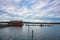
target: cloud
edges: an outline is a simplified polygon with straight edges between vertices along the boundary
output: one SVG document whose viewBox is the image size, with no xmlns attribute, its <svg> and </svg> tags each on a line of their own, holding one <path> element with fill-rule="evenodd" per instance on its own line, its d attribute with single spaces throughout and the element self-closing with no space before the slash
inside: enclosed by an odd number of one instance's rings
<svg viewBox="0 0 60 40">
<path fill-rule="evenodd" d="M 44 6 L 48 3 L 41 1 L 40 2 L 35 4 L 32 8 L 32 9 L 36 9 L 35 10 Z"/>
<path fill-rule="evenodd" d="M 60 11 L 60 4 L 59 6 L 60 2 L 59 0 L 45 0 L 47 1 L 43 0 L 23 0 L 25 1 L 21 0 L 0 0 L 0 15 L 1 13 L 0 18 L 2 20 L 6 19 L 4 20 L 27 20 L 27 21 L 31 19 L 32 21 L 32 19 L 35 20 L 37 19 L 38 21 L 38 19 L 41 20 L 41 17 L 43 19 L 47 17 L 49 17 L 46 19 L 53 18 L 60 18 L 60 13 L 59 15 Z M 3 19 L 3 17 L 4 17 L 4 18 Z"/>
</svg>

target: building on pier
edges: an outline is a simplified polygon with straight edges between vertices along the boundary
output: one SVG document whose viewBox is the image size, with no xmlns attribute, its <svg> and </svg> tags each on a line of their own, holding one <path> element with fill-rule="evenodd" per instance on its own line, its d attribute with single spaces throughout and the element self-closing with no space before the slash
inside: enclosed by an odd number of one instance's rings
<svg viewBox="0 0 60 40">
<path fill-rule="evenodd" d="M 17 26 L 22 27 L 23 25 L 22 21 L 10 21 L 9 23 L 8 21 L 6 25 L 6 23 L 0 24 L 0 26 Z"/>
</svg>

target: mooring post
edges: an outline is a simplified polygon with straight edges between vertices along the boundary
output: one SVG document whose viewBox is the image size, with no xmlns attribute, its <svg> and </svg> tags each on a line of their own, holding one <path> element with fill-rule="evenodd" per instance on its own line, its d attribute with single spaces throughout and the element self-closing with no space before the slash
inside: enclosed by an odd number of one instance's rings
<svg viewBox="0 0 60 40">
<path fill-rule="evenodd" d="M 33 40 L 33 29 L 32 31 L 32 40 Z"/>
</svg>

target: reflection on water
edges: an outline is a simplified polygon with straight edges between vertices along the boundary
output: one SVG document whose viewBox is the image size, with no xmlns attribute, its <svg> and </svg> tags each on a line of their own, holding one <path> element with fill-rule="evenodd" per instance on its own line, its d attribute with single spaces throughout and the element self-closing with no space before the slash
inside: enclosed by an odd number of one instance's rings
<svg viewBox="0 0 60 40">
<path fill-rule="evenodd" d="M 54 25 L 50 27 L 46 26 L 41 26 L 43 27 L 39 26 L 25 26 L 25 24 L 22 28 L 18 27 L 12 27 L 0 28 L 0 40 L 32 40 L 32 29 L 33 31 L 33 40 L 60 40 L 60 25 L 56 25 L 58 24 Z"/>
<path fill-rule="evenodd" d="M 0 31 L 0 40 L 17 40 L 21 39 L 22 40 L 22 30 L 20 28 L 8 27 L 6 28 L 1 28 Z"/>
</svg>

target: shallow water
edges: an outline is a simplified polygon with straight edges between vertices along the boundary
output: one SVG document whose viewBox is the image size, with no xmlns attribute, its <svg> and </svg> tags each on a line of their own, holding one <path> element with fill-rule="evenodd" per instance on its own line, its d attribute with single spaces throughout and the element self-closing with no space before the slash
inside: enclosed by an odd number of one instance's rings
<svg viewBox="0 0 60 40">
<path fill-rule="evenodd" d="M 60 40 L 60 25 L 56 24 L 55 24 L 51 26 L 41 26 L 43 27 L 39 26 L 25 26 L 25 24 L 22 28 L 18 27 L 12 27 L 0 28 L 0 40 Z M 33 31 L 33 39 L 32 36 L 32 29 Z"/>
</svg>

